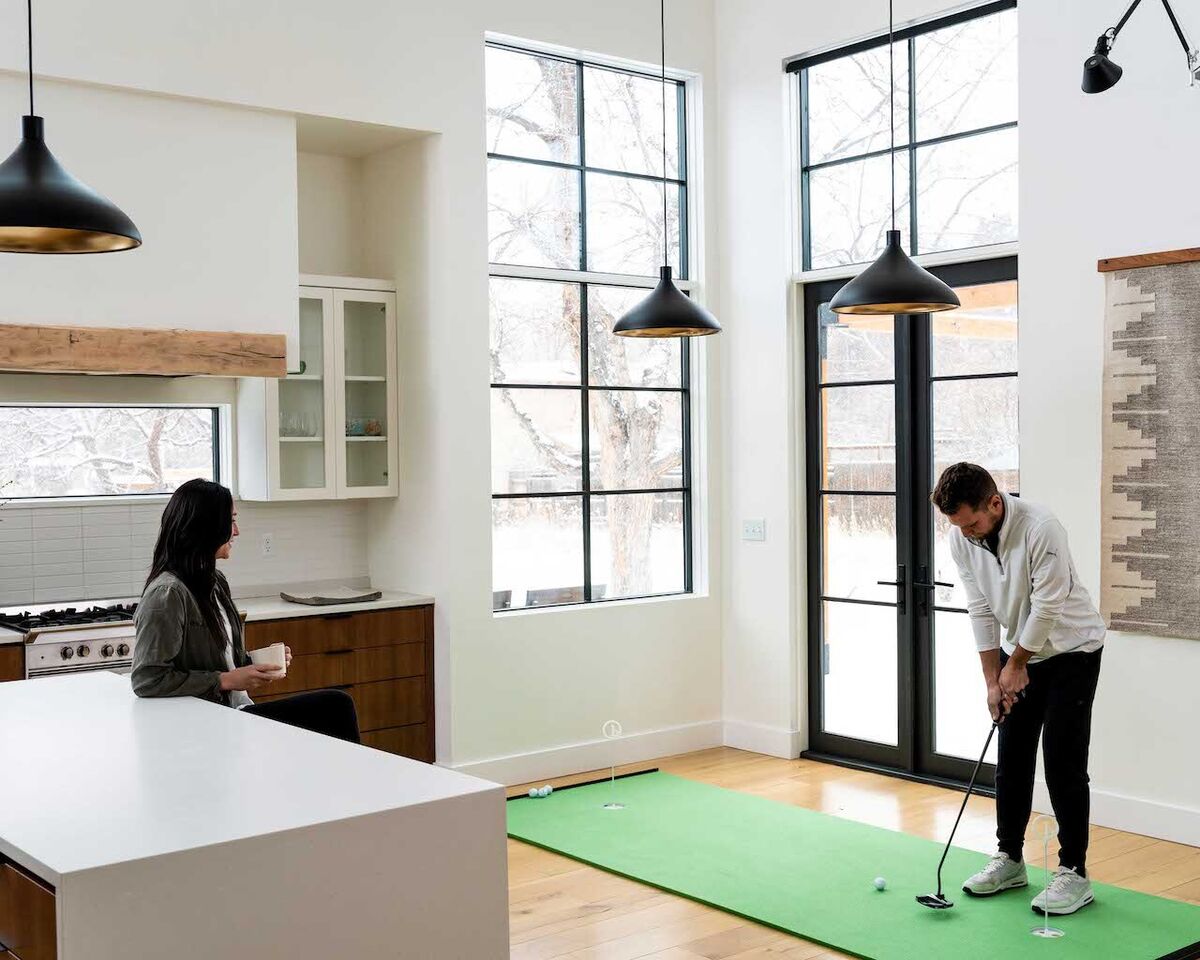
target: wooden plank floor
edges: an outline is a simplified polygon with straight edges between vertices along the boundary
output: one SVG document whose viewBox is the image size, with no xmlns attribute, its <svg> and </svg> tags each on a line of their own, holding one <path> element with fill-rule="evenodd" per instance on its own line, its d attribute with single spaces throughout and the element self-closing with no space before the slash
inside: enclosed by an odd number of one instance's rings
<svg viewBox="0 0 1200 960">
<path fill-rule="evenodd" d="M 509 840 L 511 955 L 516 960 L 782 960 L 828 960 L 846 955 L 517 841 Z M 725 747 L 617 769 L 622 773 L 656 766 L 669 773 L 944 842 L 963 796 L 954 791 L 810 761 L 786 761 Z M 1096 880 L 1200 905 L 1200 849 L 1100 827 L 1092 827 L 1088 872 Z M 991 853 L 994 849 L 994 801 L 977 797 L 969 801 L 955 844 Z M 596 773 L 552 781 L 556 786 L 598 778 Z M 1028 844 L 1026 861 L 1040 867 L 1042 853 Z M 1036 889 L 1040 870 L 1031 870 L 1031 895 Z M 530 785 L 510 789 L 510 795 L 525 793 Z"/>
</svg>

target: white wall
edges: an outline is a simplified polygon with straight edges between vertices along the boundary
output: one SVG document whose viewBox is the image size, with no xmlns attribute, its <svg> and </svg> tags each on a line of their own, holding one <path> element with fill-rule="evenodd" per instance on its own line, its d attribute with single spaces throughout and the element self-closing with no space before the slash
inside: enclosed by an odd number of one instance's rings
<svg viewBox="0 0 1200 960">
<path fill-rule="evenodd" d="M 0 286 L 4 291 L 0 322 L 21 322 L 286 333 L 293 342 L 298 333 L 298 312 L 294 295 L 296 264 L 295 127 L 292 117 L 62 82 L 38 82 L 35 107 L 46 120 L 46 142 L 68 171 L 112 200 L 131 217 L 145 238 L 142 248 L 106 256 L 0 256 Z M 0 115 L 7 119 L 4 153 L 18 144 L 21 115 L 29 109 L 24 79 L 0 77 Z"/>
<path fill-rule="evenodd" d="M 597 5 L 575 0 L 522 0 L 501 4 L 472 0 L 448 4 L 354 0 L 334 5 L 316 0 L 232 5 L 130 0 L 106 9 L 83 0 L 62 0 L 39 9 L 37 68 L 49 75 L 196 99 L 434 131 L 402 160 L 422 177 L 414 188 L 384 205 L 407 217 L 396 225 L 421 237 L 419 247 L 391 259 L 401 290 L 401 492 L 398 501 L 371 504 L 371 575 L 377 584 L 431 593 L 438 598 L 438 756 L 443 762 L 474 763 L 517 754 L 533 756 L 474 769 L 507 777 L 548 775 L 592 762 L 592 754 L 560 747 L 598 739 L 601 722 L 616 715 L 630 734 L 652 734 L 635 742 L 646 756 L 720 742 L 720 602 L 713 596 L 577 611 L 524 614 L 497 619 L 490 612 L 489 394 L 483 44 L 486 30 L 652 63 L 658 61 L 657 9 L 637 0 Z M 708 95 L 714 67 L 711 0 L 674 0 L 669 6 L 669 65 L 700 74 L 701 92 Z M 704 549 L 700 562 L 719 580 L 716 528 L 720 484 L 698 518 L 713 525 L 712 547 Z M 0 37 L 0 68 L 22 70 L 24 46 L 11 30 Z M 712 168 L 715 138 L 710 117 L 696 156 L 701 168 Z M 699 263 L 704 297 L 717 295 L 710 263 Z M 716 471 L 719 433 L 709 437 L 704 466 Z M 712 218 L 698 238 L 700 252 L 716 247 Z M 720 344 L 708 346 L 708 370 L 715 373 Z M 83 150 L 71 166 L 84 173 L 89 155 Z M 717 407 L 709 403 L 702 411 L 717 426 Z M 50 131 L 64 126 L 46 106 Z"/>
<path fill-rule="evenodd" d="M 364 223 L 363 161 L 358 158 L 306 152 L 298 152 L 297 157 L 299 253 L 300 273 L 341 276 L 365 276 Z"/>
<path fill-rule="evenodd" d="M 1121 82 L 1103 95 L 1085 96 L 1079 89 L 1082 61 L 1117 10 L 1082 0 L 1035 0 L 1020 6 L 1021 427 L 1023 493 L 1052 505 L 1067 526 L 1081 577 L 1094 592 L 1099 581 L 1103 326 L 1103 277 L 1095 271 L 1098 258 L 1195 246 L 1200 220 L 1200 202 L 1193 187 L 1200 146 L 1200 90 L 1187 87 L 1184 55 L 1160 5 L 1141 7 L 1119 36 L 1112 58 L 1126 70 Z M 1200 674 L 1200 641 L 1109 634 L 1094 719 L 1092 761 L 1094 820 L 1200 845 L 1200 770 L 1194 738 L 1200 724 L 1196 679 Z M 1200 36 L 1200 12 L 1195 7 L 1178 11 L 1193 40 Z"/>
<path fill-rule="evenodd" d="M 1195 246 L 1200 207 L 1191 188 L 1200 130 L 1184 120 L 1200 110 L 1200 92 L 1186 88 L 1182 53 L 1159 6 L 1147 6 L 1123 32 L 1114 55 L 1127 74 L 1114 90 L 1091 99 L 1078 91 L 1082 61 L 1117 9 L 1099 11 L 1087 0 L 1024 0 L 1020 6 L 1021 457 L 1023 494 L 1053 507 L 1066 523 L 1081 575 L 1095 595 L 1099 568 L 1099 504 L 1103 280 L 1094 270 L 1098 257 Z M 721 386 L 726 452 L 724 703 L 729 741 L 791 756 L 806 743 L 803 565 L 803 473 L 787 454 L 800 435 L 788 417 L 804 384 L 787 362 L 796 340 L 789 324 L 787 283 L 791 201 L 784 164 L 789 107 L 780 62 L 790 56 L 859 38 L 886 27 L 886 7 L 876 2 L 818 6 L 764 0 L 751 4 L 717 3 L 721 254 L 724 378 Z M 1109 639 L 1095 716 L 1091 769 L 1096 822 L 1194 843 L 1200 842 L 1200 775 L 1190 737 L 1200 724 L 1194 677 L 1200 674 L 1200 642 L 1113 634 Z M 895 5 L 898 24 L 944 12 L 952 4 L 911 0 Z M 737 538 L 743 517 L 766 517 L 767 542 L 743 543 Z"/>
</svg>

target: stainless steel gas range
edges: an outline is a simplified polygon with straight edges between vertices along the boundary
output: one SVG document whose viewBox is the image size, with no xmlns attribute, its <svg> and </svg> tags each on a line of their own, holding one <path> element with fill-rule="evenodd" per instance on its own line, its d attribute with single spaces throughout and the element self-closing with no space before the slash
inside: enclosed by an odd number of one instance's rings
<svg viewBox="0 0 1200 960">
<path fill-rule="evenodd" d="M 131 670 L 135 637 L 133 621 L 135 603 L 120 603 L 109 606 L 38 608 L 33 610 L 0 612 L 0 630 L 22 634 L 25 645 L 26 678 L 31 678 L 69 673 L 99 670 L 127 673 Z"/>
</svg>

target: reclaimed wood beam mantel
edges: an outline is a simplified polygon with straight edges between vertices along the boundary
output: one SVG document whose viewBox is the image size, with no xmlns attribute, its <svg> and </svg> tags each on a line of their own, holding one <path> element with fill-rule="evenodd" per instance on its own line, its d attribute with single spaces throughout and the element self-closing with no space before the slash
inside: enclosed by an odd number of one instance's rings
<svg viewBox="0 0 1200 960">
<path fill-rule="evenodd" d="M 286 337 L 282 334 L 216 332 L 176 329 L 113 328 L 80 326 L 58 326 L 0 323 L 0 371 L 13 372 L 281 378 L 286 375 Z"/>
</svg>

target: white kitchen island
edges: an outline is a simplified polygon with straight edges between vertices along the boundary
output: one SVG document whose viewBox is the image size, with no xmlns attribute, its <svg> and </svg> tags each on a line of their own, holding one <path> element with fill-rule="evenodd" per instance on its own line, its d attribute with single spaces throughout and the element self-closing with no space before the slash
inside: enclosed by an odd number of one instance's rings
<svg viewBox="0 0 1200 960">
<path fill-rule="evenodd" d="M 208 960 L 212 958 L 489 960 L 509 956 L 504 795 L 502 787 L 470 776 L 335 740 L 192 698 L 140 700 L 132 694 L 127 677 L 99 672 L 0 684 L 0 856 L 54 888 L 58 960 Z"/>
</svg>

